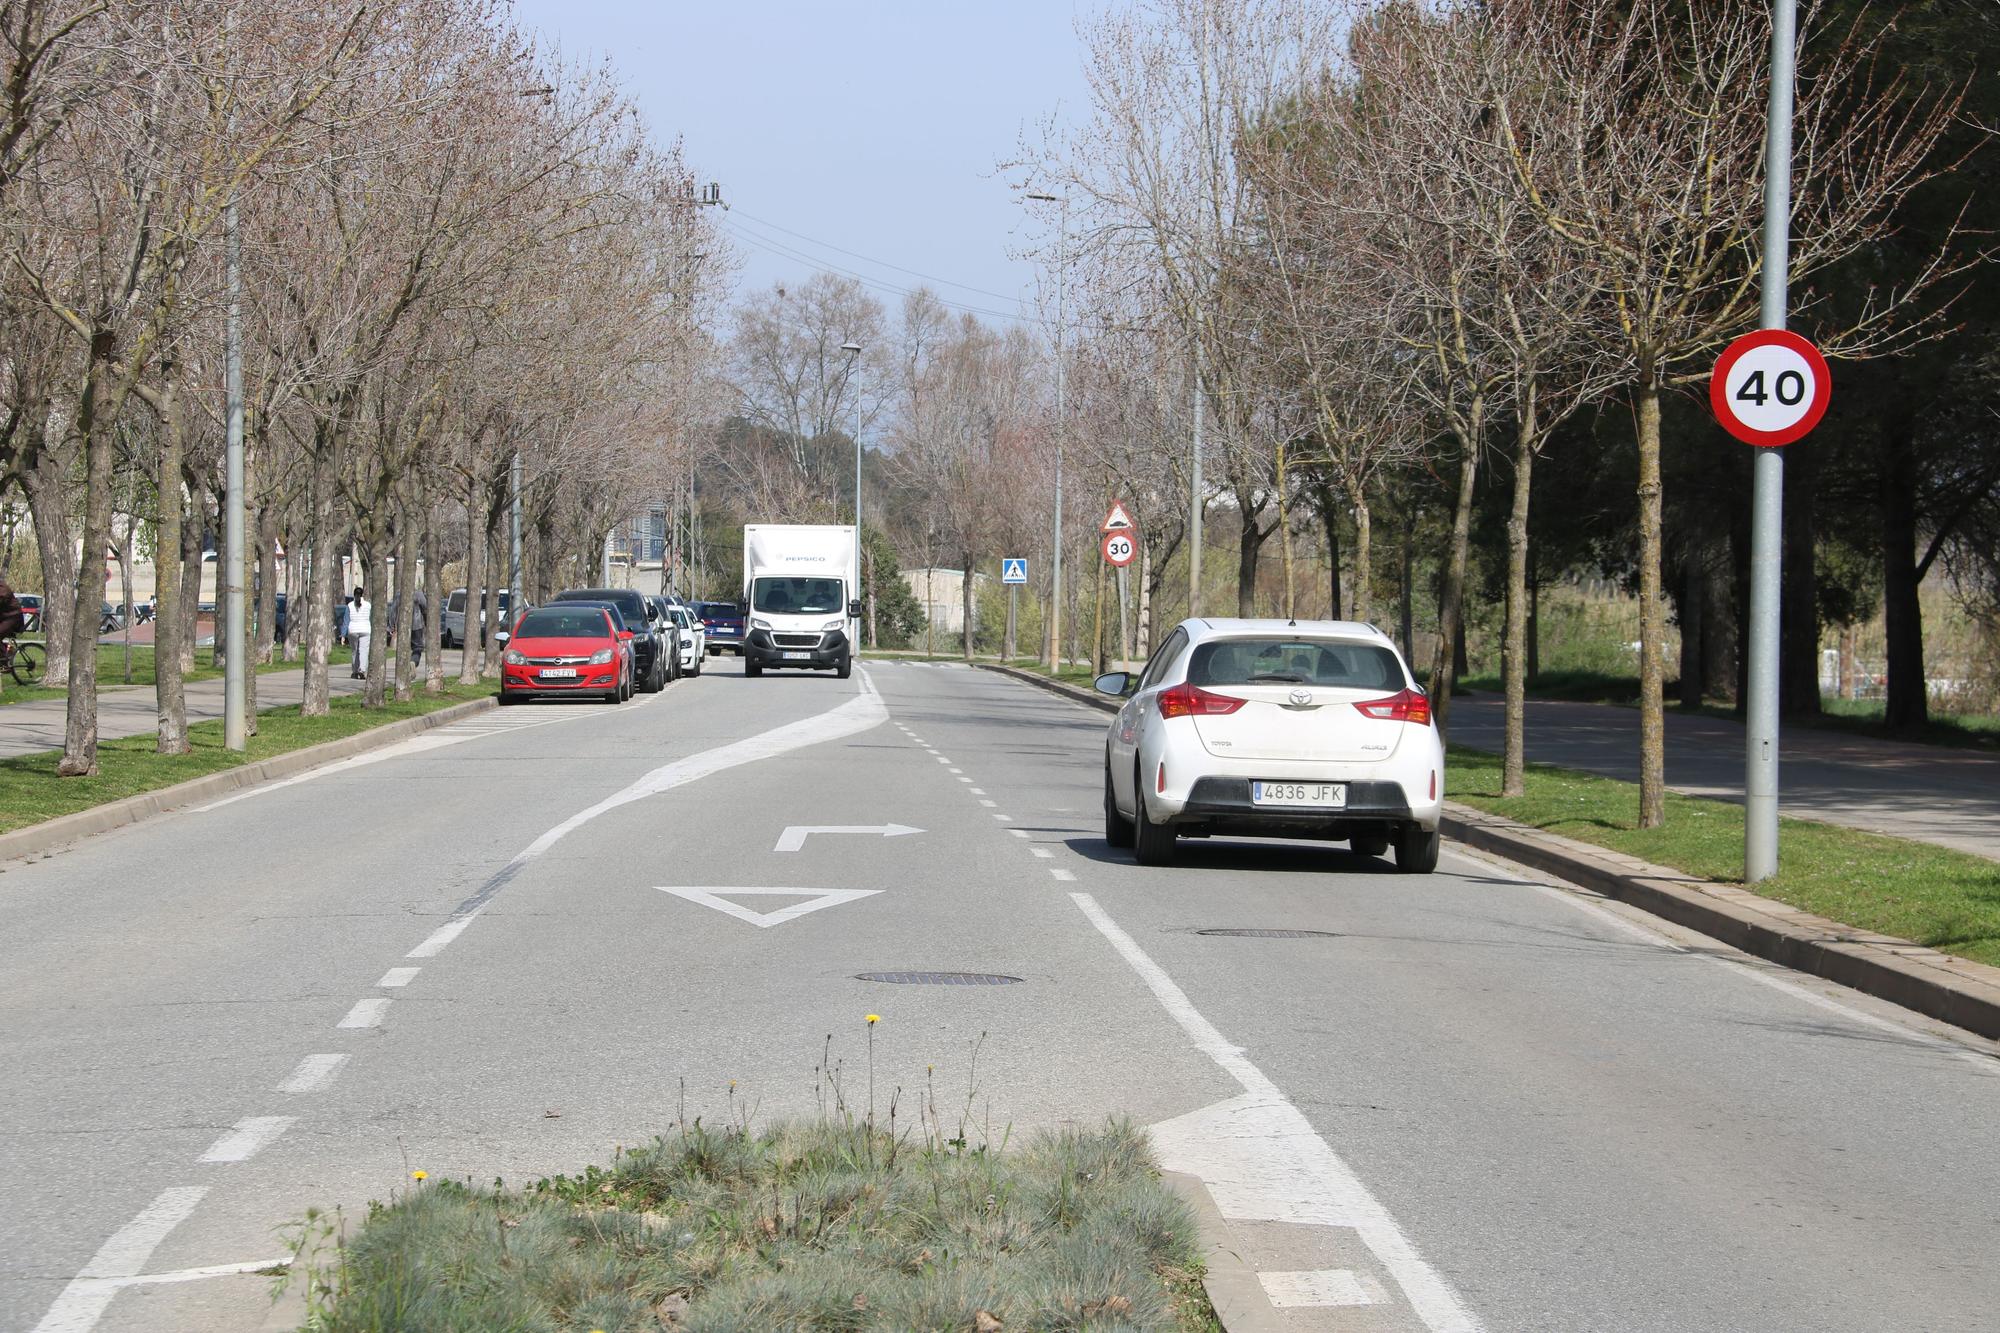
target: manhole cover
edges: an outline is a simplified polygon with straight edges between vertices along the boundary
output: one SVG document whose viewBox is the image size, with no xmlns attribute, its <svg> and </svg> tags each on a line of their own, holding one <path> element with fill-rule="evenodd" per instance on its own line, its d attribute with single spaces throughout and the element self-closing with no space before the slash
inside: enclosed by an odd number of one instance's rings
<svg viewBox="0 0 2000 1333">
<path fill-rule="evenodd" d="M 1337 938 L 1337 932 L 1305 929 L 1257 928 L 1209 928 L 1194 932 L 1203 936 L 1294 939 L 1301 938 Z"/>
<path fill-rule="evenodd" d="M 882 983 L 950 986 L 977 986 L 1014 984 L 1021 982 L 1022 978 L 999 974 L 929 971 L 896 971 L 858 974 L 856 979 Z"/>
</svg>

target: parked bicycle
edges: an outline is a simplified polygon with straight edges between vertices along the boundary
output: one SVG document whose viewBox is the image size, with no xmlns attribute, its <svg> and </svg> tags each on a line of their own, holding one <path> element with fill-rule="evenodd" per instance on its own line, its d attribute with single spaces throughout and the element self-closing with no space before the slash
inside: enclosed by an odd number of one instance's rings
<svg viewBox="0 0 2000 1333">
<path fill-rule="evenodd" d="M 46 646 L 37 642 L 23 642 L 10 639 L 0 639 L 0 671 L 6 671 L 19 685 L 30 686 L 41 683 L 46 669 Z"/>
</svg>

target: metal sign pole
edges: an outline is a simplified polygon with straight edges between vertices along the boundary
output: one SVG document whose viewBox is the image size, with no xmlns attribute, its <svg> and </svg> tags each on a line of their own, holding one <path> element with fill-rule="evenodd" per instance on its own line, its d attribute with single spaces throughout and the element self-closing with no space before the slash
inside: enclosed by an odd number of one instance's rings
<svg viewBox="0 0 2000 1333">
<path fill-rule="evenodd" d="M 1757 448 L 1754 459 L 1746 755 L 1745 883 L 1756 883 L 1774 875 L 1778 868 L 1780 617 L 1784 457 L 1781 447 Z M 1761 326 L 1772 330 L 1785 328 L 1788 304 L 1789 225 L 1796 24 L 1796 0 L 1773 0 L 1761 304 Z"/>
</svg>

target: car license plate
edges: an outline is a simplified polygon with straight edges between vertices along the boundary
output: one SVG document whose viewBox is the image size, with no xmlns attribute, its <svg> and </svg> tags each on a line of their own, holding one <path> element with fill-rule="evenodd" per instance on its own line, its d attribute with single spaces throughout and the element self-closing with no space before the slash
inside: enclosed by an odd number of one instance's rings
<svg viewBox="0 0 2000 1333">
<path fill-rule="evenodd" d="M 811 652 L 803 651 L 788 651 L 783 653 L 784 660 L 810 660 L 812 656 Z"/>
<path fill-rule="evenodd" d="M 578 673 L 574 668 L 548 668 L 540 671 L 539 676 L 544 679 L 575 678 Z"/>
<path fill-rule="evenodd" d="M 1251 786 L 1251 798 L 1254 805 L 1337 809 L 1344 808 L 1346 795 L 1345 784 L 1337 783 L 1252 781 Z"/>
</svg>

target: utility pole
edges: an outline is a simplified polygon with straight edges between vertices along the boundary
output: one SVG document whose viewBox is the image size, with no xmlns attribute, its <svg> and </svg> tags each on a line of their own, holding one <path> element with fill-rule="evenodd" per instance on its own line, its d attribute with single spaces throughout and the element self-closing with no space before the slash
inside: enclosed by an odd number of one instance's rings
<svg viewBox="0 0 2000 1333">
<path fill-rule="evenodd" d="M 1032 192 L 1026 196 L 1030 200 L 1059 203 L 1060 221 L 1057 271 L 1058 305 L 1055 333 L 1056 365 L 1056 438 L 1051 562 L 1052 594 L 1048 622 L 1047 661 L 1052 672 L 1060 672 L 1060 639 L 1062 596 L 1062 548 L 1063 466 L 1066 435 L 1066 385 L 1065 348 L 1068 197 Z"/>
<path fill-rule="evenodd" d="M 510 619 L 519 614 L 522 608 L 522 462 L 518 445 L 514 450 L 510 465 L 511 515 L 510 519 L 509 604 L 506 615 Z"/>
<path fill-rule="evenodd" d="M 1746 741 L 1745 882 L 1756 883 L 1774 875 L 1778 868 L 1779 727 L 1781 578 L 1784 461 L 1782 448 L 1757 448 L 1753 473 L 1750 631 Z M 1795 74 L 1796 0 L 1773 0 L 1760 322 L 1764 329 L 1784 329 L 1787 322 L 1792 140 Z"/>
<path fill-rule="evenodd" d="M 854 496 L 854 527 L 855 531 L 854 554 L 855 585 L 852 592 L 853 600 L 860 601 L 863 579 L 862 550 L 862 448 L 861 433 L 862 411 L 860 395 L 857 388 L 854 404 L 854 425 L 853 432 L 855 452 Z M 851 383 L 858 368 L 862 347 L 858 342 L 851 340 L 843 344 L 842 350 L 848 354 L 847 382 Z M 851 617 L 853 627 L 850 633 L 851 651 L 858 651 L 860 644 L 859 617 Z"/>
<path fill-rule="evenodd" d="M 245 546 L 244 405 L 242 387 L 242 340 L 240 274 L 240 240 L 236 198 L 232 195 L 225 208 L 225 256 L 227 295 L 225 344 L 226 446 L 225 549 L 223 566 L 224 700 L 225 745 L 229 750 L 242 751 L 247 747 L 247 659 L 244 586 Z"/>
<path fill-rule="evenodd" d="M 1197 342 L 1193 355 L 1191 477 L 1189 592 L 1189 618 L 1201 616 L 1202 587 L 1203 505 L 1204 485 L 1202 471 L 1204 398 L 1201 381 L 1200 349 Z"/>
</svg>

